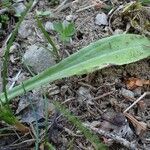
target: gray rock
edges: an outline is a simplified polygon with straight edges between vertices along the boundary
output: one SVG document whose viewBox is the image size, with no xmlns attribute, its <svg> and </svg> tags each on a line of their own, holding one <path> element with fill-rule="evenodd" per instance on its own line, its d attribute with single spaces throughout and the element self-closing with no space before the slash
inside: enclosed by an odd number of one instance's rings
<svg viewBox="0 0 150 150">
<path fill-rule="evenodd" d="M 18 30 L 18 35 L 19 37 L 24 39 L 31 35 L 33 32 L 32 26 L 33 22 L 28 20 L 24 20 L 21 24 L 19 29 Z"/>
<path fill-rule="evenodd" d="M 134 93 L 132 91 L 122 88 L 121 90 L 121 94 L 125 97 L 134 98 Z"/>
<path fill-rule="evenodd" d="M 42 96 L 41 95 L 37 95 L 32 93 L 27 93 L 27 94 L 21 97 L 19 102 L 18 105 L 18 109 L 16 110 L 16 114 L 19 114 L 22 122 L 29 123 L 30 123 L 30 124 L 43 118 L 45 118 L 45 112 L 48 111 L 47 113 L 50 115 L 53 115 L 55 112 L 55 108 L 53 104 L 48 101 L 44 100 Z"/>
<path fill-rule="evenodd" d="M 138 87 L 132 91 L 136 94 L 134 95 L 138 97 L 141 96 L 142 92 L 142 88 L 141 87 Z"/>
<path fill-rule="evenodd" d="M 36 45 L 29 46 L 28 49 L 24 55 L 22 59 L 23 63 L 27 64 L 26 65 L 30 66 L 33 71 L 33 72 L 37 73 L 41 72 L 47 68 L 51 67 L 52 66 L 56 63 L 53 56 L 48 50 L 43 48 L 44 47 L 39 47 L 39 46 L 35 44 Z"/>
<path fill-rule="evenodd" d="M 94 103 L 92 101 L 93 96 L 91 94 L 89 89 L 84 87 L 80 87 L 77 92 L 78 96 L 77 101 L 78 99 L 78 101 L 81 105 L 87 103 L 85 104 L 93 105 Z"/>
<path fill-rule="evenodd" d="M 107 18 L 108 18 L 106 14 L 104 13 L 100 13 L 96 15 L 95 22 L 96 25 L 108 25 L 108 23 Z"/>
<path fill-rule="evenodd" d="M 15 10 L 16 15 L 15 13 L 16 16 L 21 16 L 21 14 L 25 11 L 26 7 L 23 3 L 14 3 L 13 6 Z"/>
<path fill-rule="evenodd" d="M 48 32 L 52 32 L 50 31 L 54 30 L 54 27 L 52 22 L 48 21 L 45 23 L 45 30 Z"/>
</svg>

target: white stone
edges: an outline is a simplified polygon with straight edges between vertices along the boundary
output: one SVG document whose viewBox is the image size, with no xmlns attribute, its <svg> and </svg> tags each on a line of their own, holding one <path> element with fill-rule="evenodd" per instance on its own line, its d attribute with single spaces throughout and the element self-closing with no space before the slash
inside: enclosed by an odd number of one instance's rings
<svg viewBox="0 0 150 150">
<path fill-rule="evenodd" d="M 98 25 L 108 25 L 108 21 L 107 20 L 108 18 L 106 14 L 104 13 L 100 13 L 96 15 L 95 20 L 95 24 Z"/>
<path fill-rule="evenodd" d="M 66 20 L 70 22 L 70 21 L 74 21 L 75 17 L 74 15 L 68 15 L 67 17 L 66 15 Z"/>
<path fill-rule="evenodd" d="M 52 22 L 48 21 L 45 23 L 45 30 L 48 32 L 52 32 L 50 31 L 54 30 L 54 27 Z"/>
</svg>

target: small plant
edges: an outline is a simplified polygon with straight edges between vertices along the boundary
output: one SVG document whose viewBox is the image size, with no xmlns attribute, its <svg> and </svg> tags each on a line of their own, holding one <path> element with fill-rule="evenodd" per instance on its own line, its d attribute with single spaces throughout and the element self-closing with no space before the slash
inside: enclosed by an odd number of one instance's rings
<svg viewBox="0 0 150 150">
<path fill-rule="evenodd" d="M 12 4 L 12 0 L 2 0 L 0 6 L 0 7 L 7 8 L 5 7 L 9 8 Z"/>
<path fill-rule="evenodd" d="M 28 127 L 27 127 L 20 123 L 18 119 L 14 116 L 12 111 L 10 107 L 9 108 L 8 99 L 7 87 L 8 71 L 9 54 L 10 47 L 11 47 L 16 36 L 18 31 L 18 29 L 20 25 L 24 19 L 27 13 L 31 7 L 32 6 L 32 2 L 33 1 L 29 2 L 28 6 L 24 13 L 22 15 L 15 27 L 15 28 L 12 33 L 7 43 L 7 45 L 5 49 L 4 48 L 3 63 L 3 68 L 1 72 L 2 73 L 2 77 L 3 91 L 6 99 L 6 103 L 4 104 L 1 99 L 0 97 L 0 120 L 2 120 L 11 125 L 15 126 L 19 131 L 24 132 L 24 133 L 29 131 Z M 6 18 L 7 20 L 7 17 Z"/>
<path fill-rule="evenodd" d="M 4 24 L 8 24 L 7 23 L 9 20 L 9 18 L 7 14 L 4 14 L 0 16 L 0 23 Z"/>
<path fill-rule="evenodd" d="M 54 30 L 60 34 L 60 37 L 63 42 L 68 42 L 72 39 L 71 38 L 75 33 L 75 27 L 74 23 L 70 23 L 66 21 L 62 22 L 64 23 L 59 22 L 55 22 L 54 25 Z"/>
<path fill-rule="evenodd" d="M 52 12 L 50 11 L 38 11 L 37 9 L 36 13 L 38 17 L 53 17 L 54 16 Z"/>
</svg>

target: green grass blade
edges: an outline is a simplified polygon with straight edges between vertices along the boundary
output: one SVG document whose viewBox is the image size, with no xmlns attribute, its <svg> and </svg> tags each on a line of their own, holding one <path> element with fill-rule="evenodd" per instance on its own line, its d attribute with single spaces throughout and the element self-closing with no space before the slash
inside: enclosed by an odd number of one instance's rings
<svg viewBox="0 0 150 150">
<path fill-rule="evenodd" d="M 140 0 L 141 3 L 147 5 L 145 4 L 150 4 L 150 0 Z"/>
<path fill-rule="evenodd" d="M 16 35 L 18 31 L 18 29 L 20 25 L 24 19 L 27 13 L 31 7 L 33 2 L 31 0 L 28 5 L 26 10 L 25 11 L 22 15 L 20 19 L 19 20 L 19 21 L 16 25 L 14 30 L 13 31 L 9 40 L 6 48 L 4 54 L 3 59 L 3 63 L 2 78 L 3 90 L 5 97 L 6 101 L 8 101 L 7 92 L 7 87 L 6 89 L 8 74 L 8 68 L 9 56 L 9 52 L 10 48 L 12 45 Z"/>
<path fill-rule="evenodd" d="M 91 132 L 88 128 L 84 127 L 84 126 L 80 120 L 72 114 L 70 113 L 68 109 L 63 106 L 58 102 L 54 102 L 55 107 L 62 113 L 63 113 L 63 114 L 71 123 L 77 127 L 77 129 L 78 129 L 83 133 L 87 140 L 88 139 L 90 141 L 95 148 L 97 150 L 105 150 L 106 148 L 106 146 L 100 142 L 99 138 Z"/>
<path fill-rule="evenodd" d="M 60 60 L 59 52 L 55 44 L 49 35 L 44 28 L 42 24 L 42 23 L 38 17 L 37 15 L 36 18 L 38 26 L 41 30 L 47 40 L 51 45 L 53 49 L 53 53 L 56 57 L 59 62 Z"/>
<path fill-rule="evenodd" d="M 37 75 L 23 82 L 26 91 L 29 91 L 35 88 L 50 82 L 67 77 L 69 77 L 75 75 L 79 75 L 88 73 L 99 69 L 113 65 L 121 65 L 130 63 L 135 62 L 148 57 L 150 56 L 150 40 L 144 36 L 131 34 L 123 34 L 121 35 L 117 35 L 101 39 L 83 48 L 79 51 L 67 58 L 61 61 L 61 62 Z M 8 91 L 8 98 L 9 100 L 24 93 L 24 91 L 21 84 Z M 0 98 L 5 104 L 6 100 L 3 92 L 0 96 Z"/>
</svg>

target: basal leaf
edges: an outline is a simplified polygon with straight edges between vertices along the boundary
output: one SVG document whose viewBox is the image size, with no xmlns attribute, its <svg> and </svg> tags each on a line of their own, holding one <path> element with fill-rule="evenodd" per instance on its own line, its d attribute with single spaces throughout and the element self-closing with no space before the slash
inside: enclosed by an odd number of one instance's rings
<svg viewBox="0 0 150 150">
<path fill-rule="evenodd" d="M 145 58 L 150 56 L 150 40 L 144 36 L 131 34 L 124 34 L 120 35 L 116 35 L 109 37 L 101 39 L 83 48 L 69 57 L 63 60 L 59 63 L 52 67 L 31 78 L 30 79 L 23 82 L 23 85 L 26 91 L 26 92 L 50 82 L 67 77 L 69 77 L 75 75 L 85 74 L 102 68 L 107 67 L 111 65 L 121 65 L 131 63 Z M 8 98 L 9 100 L 24 93 L 24 89 L 23 89 L 21 84 L 12 89 L 11 91 L 8 91 Z M 0 98 L 4 103 L 6 102 L 3 92 L 0 96 Z"/>
</svg>

